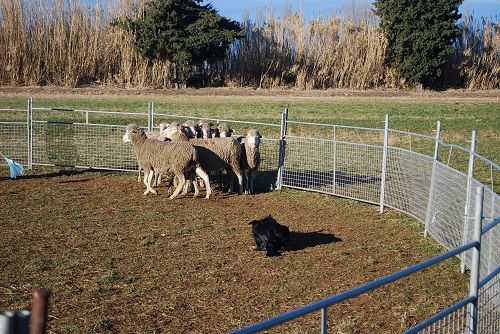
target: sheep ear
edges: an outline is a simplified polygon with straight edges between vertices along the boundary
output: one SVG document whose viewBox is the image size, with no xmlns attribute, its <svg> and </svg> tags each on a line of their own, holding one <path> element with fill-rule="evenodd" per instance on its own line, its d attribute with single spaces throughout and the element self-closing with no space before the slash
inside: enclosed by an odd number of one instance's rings
<svg viewBox="0 0 500 334">
<path fill-rule="evenodd" d="M 262 137 L 259 132 L 257 132 L 257 136 L 260 138 L 262 138 Z"/>
</svg>

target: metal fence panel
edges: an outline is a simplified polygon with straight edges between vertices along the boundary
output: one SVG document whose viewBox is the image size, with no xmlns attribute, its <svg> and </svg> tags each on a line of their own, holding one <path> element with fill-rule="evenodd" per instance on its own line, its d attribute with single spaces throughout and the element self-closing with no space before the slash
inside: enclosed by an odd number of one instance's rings
<svg viewBox="0 0 500 334">
<path fill-rule="evenodd" d="M 478 333 L 487 334 L 495 334 L 500 333 L 500 274 L 498 274 L 479 290 L 478 311 Z"/>
<path fill-rule="evenodd" d="M 380 189 L 382 162 L 382 148 L 373 145 L 331 141 L 332 140 L 287 136 L 286 143 L 285 162 L 283 176 L 283 185 L 295 188 L 321 192 L 364 201 L 371 203 L 378 203 L 380 199 Z"/>
<path fill-rule="evenodd" d="M 266 190 L 274 188 L 276 181 L 278 167 L 279 145 L 279 140 L 275 139 L 265 138 L 261 138 L 260 149 L 261 161 L 258 173 L 255 182 L 256 186 Z"/>
<path fill-rule="evenodd" d="M 397 148 L 389 147 L 387 161 L 387 175 L 385 195 L 385 204 L 409 214 L 421 221 L 425 221 L 426 217 L 428 199 L 430 188 L 433 160 L 433 158 L 403 149 Z"/>
<path fill-rule="evenodd" d="M 429 234 L 446 249 L 451 249 L 462 244 L 463 239 L 464 221 L 465 206 L 467 194 L 467 176 L 437 161 L 435 171 L 435 185 L 430 202 L 431 207 L 430 214 Z M 472 227 L 473 219 L 469 219 L 467 224 Z"/>
<path fill-rule="evenodd" d="M 27 164 L 28 160 L 28 137 L 27 122 L 0 122 L 0 152 L 6 156 L 17 161 L 18 162 L 23 164 Z"/>
<path fill-rule="evenodd" d="M 137 161 L 133 152 L 132 145 L 123 143 L 122 138 L 125 127 L 120 125 L 107 125 L 68 123 L 46 122 L 35 122 L 33 129 L 33 163 L 36 165 L 53 165 L 61 167 L 77 167 L 131 171 L 137 170 Z"/>
<path fill-rule="evenodd" d="M 283 185 L 297 188 L 334 194 L 335 182 L 334 184 L 335 172 L 333 158 L 334 142 L 330 140 L 302 138 L 296 137 L 287 137 L 286 143 L 285 160 L 283 175 Z"/>
<path fill-rule="evenodd" d="M 467 320 L 469 316 L 468 309 L 467 305 L 463 307 L 437 321 L 430 325 L 426 328 L 418 332 L 420 334 L 470 334 L 470 330 L 468 325 Z"/>
</svg>

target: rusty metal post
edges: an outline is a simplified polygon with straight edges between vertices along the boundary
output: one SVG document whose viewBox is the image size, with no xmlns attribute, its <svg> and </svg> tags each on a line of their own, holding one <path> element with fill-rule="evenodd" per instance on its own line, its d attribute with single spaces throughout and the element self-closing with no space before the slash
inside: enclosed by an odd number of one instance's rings
<svg viewBox="0 0 500 334">
<path fill-rule="evenodd" d="M 31 317 L 30 324 L 30 334 L 45 334 L 46 332 L 48 314 L 49 298 L 52 292 L 48 289 L 42 288 L 41 289 L 37 289 L 33 292 L 32 305 Z"/>
</svg>

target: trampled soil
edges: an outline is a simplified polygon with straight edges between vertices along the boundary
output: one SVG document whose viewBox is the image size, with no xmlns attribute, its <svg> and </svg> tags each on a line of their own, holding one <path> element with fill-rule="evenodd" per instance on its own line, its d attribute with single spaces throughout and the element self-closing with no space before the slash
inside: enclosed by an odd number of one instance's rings
<svg viewBox="0 0 500 334">
<path fill-rule="evenodd" d="M 187 197 L 169 201 L 165 188 L 160 188 L 158 196 L 143 196 L 144 186 L 136 182 L 136 174 L 95 172 L 61 172 L 57 170 L 38 170 L 17 180 L 8 179 L 6 168 L 0 167 L 0 310 L 28 309 L 32 290 L 38 287 L 49 287 L 53 293 L 50 302 L 49 333 L 223 333 L 304 305 L 414 264 L 443 251 L 431 238 L 423 239 L 421 224 L 390 209 L 381 214 L 375 206 L 319 194 L 288 190 L 240 196 L 217 193 L 209 200 Z M 329 308 L 329 322 L 332 333 L 398 333 L 468 294 L 467 277 L 460 274 L 458 259 L 454 259 L 423 272 Z M 269 258 L 262 252 L 253 251 L 249 221 L 270 215 L 294 231 L 292 249 L 279 257 Z M 318 312 L 269 331 L 279 333 L 318 333 L 320 316 Z"/>
</svg>

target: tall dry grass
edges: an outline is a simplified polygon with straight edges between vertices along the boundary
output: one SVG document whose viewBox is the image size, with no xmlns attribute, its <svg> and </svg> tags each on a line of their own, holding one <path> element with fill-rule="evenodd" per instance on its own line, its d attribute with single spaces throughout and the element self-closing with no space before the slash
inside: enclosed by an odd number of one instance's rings
<svg viewBox="0 0 500 334">
<path fill-rule="evenodd" d="M 479 21 L 475 21 L 472 16 L 466 16 L 460 26 L 461 37 L 458 41 L 456 48 L 460 72 L 463 79 L 465 87 L 472 89 L 487 89 L 500 88 L 500 23 L 498 19 L 488 18 L 483 18 Z"/>
<path fill-rule="evenodd" d="M 149 61 L 138 55 L 134 50 L 131 36 L 110 24 L 114 18 L 126 15 L 138 16 L 141 12 L 141 1 L 128 0 L 107 2 L 104 7 L 90 5 L 84 1 L 46 0 L 25 1 L 21 0 L 0 0 L 0 51 L 0 67 L 4 69 L 0 74 L 0 85 L 44 85 L 77 86 L 87 84 L 107 84 L 131 86 L 156 86 L 163 87 L 167 85 L 171 66 L 167 62 Z"/>
<path fill-rule="evenodd" d="M 303 89 L 326 88 L 338 88 L 364 89 L 395 85 L 399 82 L 388 70 L 384 64 L 386 40 L 377 27 L 377 19 L 368 7 L 353 7 L 350 12 L 343 15 L 332 14 L 328 17 L 320 17 L 307 22 L 301 12 L 294 12 L 288 9 L 278 18 L 271 8 L 266 12 L 258 13 L 255 22 L 245 20 L 243 26 L 246 36 L 233 45 L 228 67 L 229 80 L 238 85 L 254 85 L 264 88 L 284 86 L 291 86 Z"/>
<path fill-rule="evenodd" d="M 167 61 L 146 60 L 134 51 L 132 35 L 110 24 L 115 18 L 126 17 L 138 17 L 142 12 L 144 0 L 107 0 L 104 5 L 91 5 L 83 0 L 0 0 L 0 85 L 44 85 L 77 86 L 92 84 L 143 87 L 171 87 L 172 67 Z M 226 85 L 249 86 L 266 88 L 293 87 L 304 89 L 345 88 L 356 89 L 403 87 L 404 83 L 396 74 L 385 66 L 386 40 L 378 29 L 378 19 L 367 5 L 362 6 L 350 5 L 341 13 L 333 13 L 308 21 L 301 12 L 288 8 L 279 14 L 270 9 L 259 12 L 254 20 L 244 19 L 242 26 L 247 35 L 232 46 L 225 60 L 204 69 L 208 84 L 218 84 L 225 81 Z M 500 27 L 498 20 L 476 22 L 471 18 L 465 18 L 460 27 L 462 36 L 456 45 L 455 57 L 450 58 L 449 70 L 457 72 L 446 85 L 477 89 L 500 88 Z"/>
</svg>

